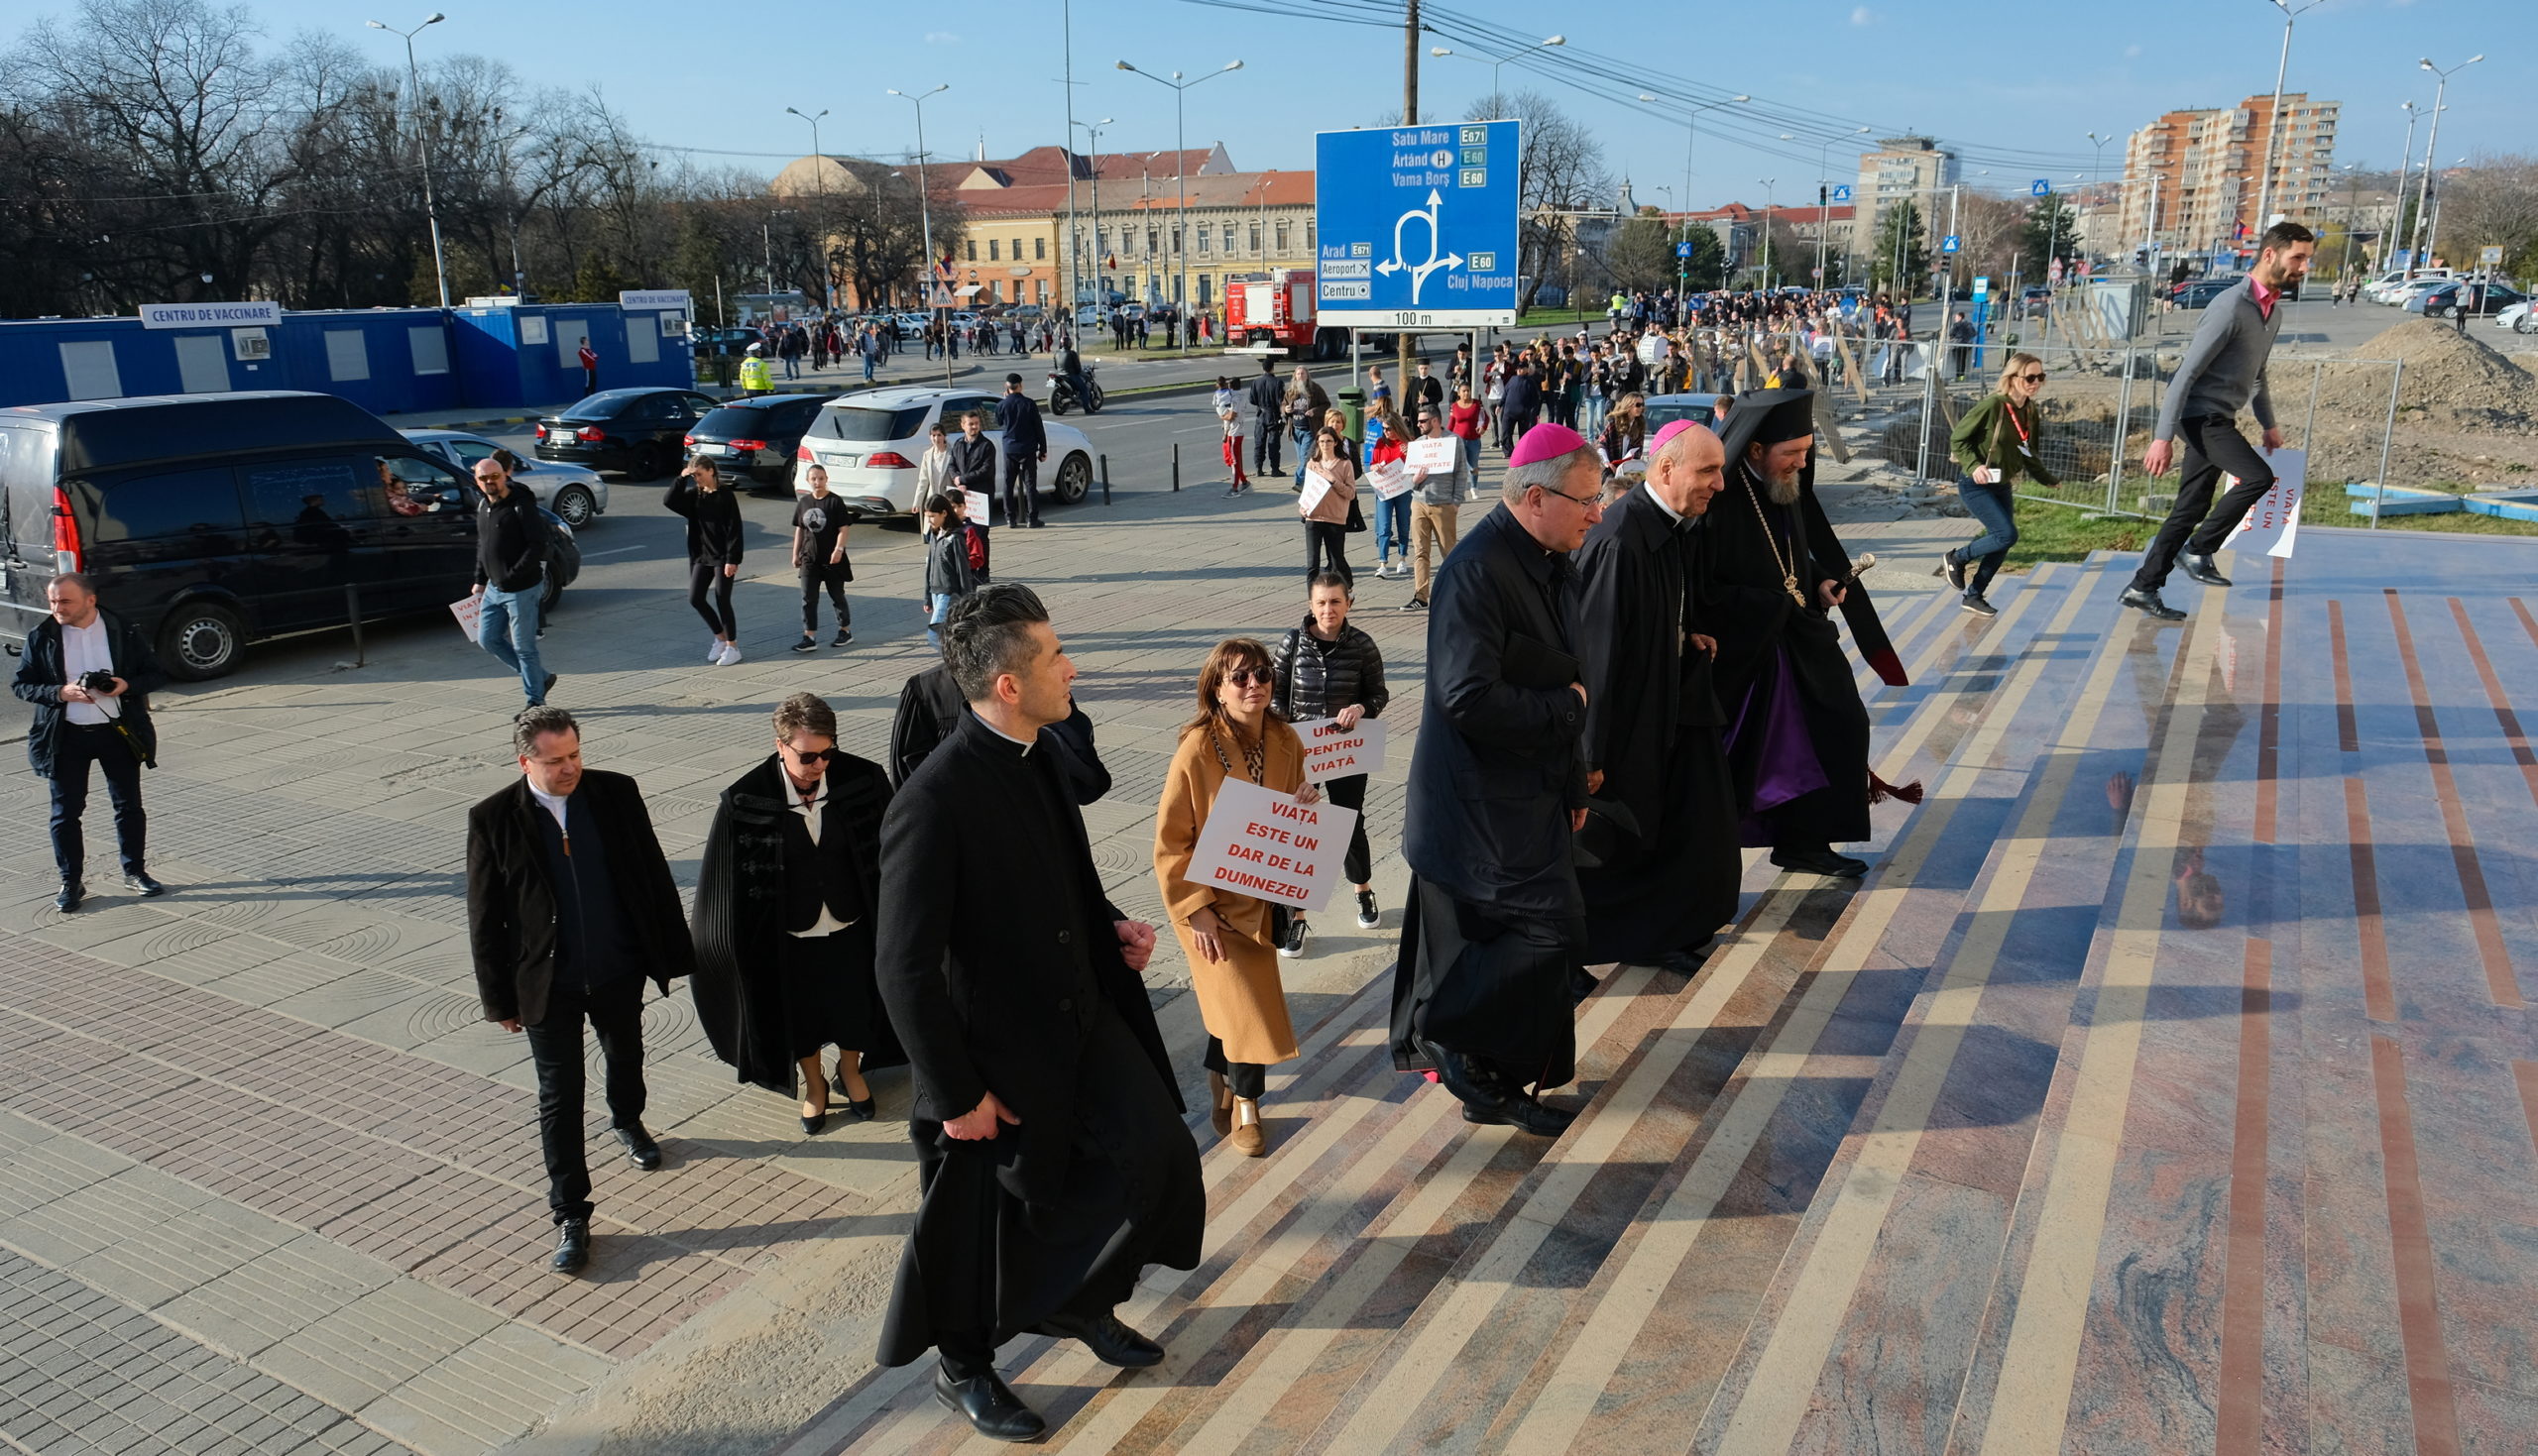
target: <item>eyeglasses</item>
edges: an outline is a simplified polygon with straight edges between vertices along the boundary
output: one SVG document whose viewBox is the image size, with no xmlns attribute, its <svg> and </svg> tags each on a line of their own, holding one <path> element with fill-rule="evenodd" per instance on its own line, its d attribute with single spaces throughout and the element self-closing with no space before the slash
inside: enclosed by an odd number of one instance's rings
<svg viewBox="0 0 2538 1456">
<path fill-rule="evenodd" d="M 845 750 L 835 746 L 822 750 L 806 750 L 795 748 L 787 744 L 784 749 L 805 764 L 811 764 L 836 760 L 845 756 Z"/>
<path fill-rule="evenodd" d="M 1600 497 L 1595 496 L 1581 497 L 1571 496 L 1563 492 L 1554 490 L 1546 486 L 1534 487 L 1547 495 L 1556 497 L 1585 506 L 1594 506 L 1600 504 Z"/>
<path fill-rule="evenodd" d="M 1226 672 L 1223 679 L 1225 683 L 1238 687 L 1274 685 L 1274 672 L 1267 668 L 1237 668 Z"/>
</svg>

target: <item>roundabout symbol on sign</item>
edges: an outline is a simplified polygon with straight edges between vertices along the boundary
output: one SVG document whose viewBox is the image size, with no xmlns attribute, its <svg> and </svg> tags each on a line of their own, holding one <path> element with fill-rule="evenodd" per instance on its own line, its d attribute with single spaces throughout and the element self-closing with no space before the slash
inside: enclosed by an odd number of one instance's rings
<svg viewBox="0 0 2538 1456">
<path fill-rule="evenodd" d="M 1457 255 L 1448 253 L 1442 259 L 1438 257 L 1438 216 L 1442 203 L 1442 192 L 1432 187 L 1425 207 L 1404 212 L 1396 221 L 1394 227 L 1394 253 L 1392 257 L 1374 265 L 1376 271 L 1389 276 L 1407 270 L 1411 277 L 1410 302 L 1419 303 L 1421 289 L 1427 277 L 1436 271 L 1457 267 L 1464 261 Z M 1415 220 L 1426 222 L 1430 240 L 1427 261 L 1417 264 L 1408 263 L 1402 248 L 1402 228 Z"/>
</svg>

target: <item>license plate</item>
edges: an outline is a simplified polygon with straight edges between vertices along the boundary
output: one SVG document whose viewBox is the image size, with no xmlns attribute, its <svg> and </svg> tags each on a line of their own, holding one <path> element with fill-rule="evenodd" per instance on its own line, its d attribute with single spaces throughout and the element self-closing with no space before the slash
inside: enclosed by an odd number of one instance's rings
<svg viewBox="0 0 2538 1456">
<path fill-rule="evenodd" d="M 848 469 L 860 467 L 863 463 L 865 457 L 858 455 L 843 455 L 836 458 L 835 464 L 838 469 Z"/>
<path fill-rule="evenodd" d="M 695 448 L 695 453 L 702 455 L 722 456 L 730 453 L 728 447 L 720 444 L 706 443 L 700 443 Z"/>
</svg>

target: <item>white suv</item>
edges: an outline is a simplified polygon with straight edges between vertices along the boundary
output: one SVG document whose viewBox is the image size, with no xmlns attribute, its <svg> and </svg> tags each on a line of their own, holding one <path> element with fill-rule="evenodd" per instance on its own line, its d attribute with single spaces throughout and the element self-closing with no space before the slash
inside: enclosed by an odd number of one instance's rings
<svg viewBox="0 0 2538 1456">
<path fill-rule="evenodd" d="M 846 394 L 822 407 L 797 450 L 793 487 L 797 496 L 809 493 L 801 478 L 803 469 L 814 462 L 827 468 L 832 491 L 865 516 L 913 514 L 917 508 L 917 464 L 929 444 L 929 427 L 939 418 L 955 439 L 961 434 L 961 415 L 974 408 L 982 414 L 985 434 L 998 447 L 997 486 L 1002 489 L 1003 451 L 995 406 L 1000 395 L 980 390 L 902 386 Z M 1094 455 L 1083 431 L 1051 418 L 1042 406 L 1048 456 L 1036 472 L 1040 488 L 1058 504 L 1082 502 L 1092 486 Z"/>
</svg>

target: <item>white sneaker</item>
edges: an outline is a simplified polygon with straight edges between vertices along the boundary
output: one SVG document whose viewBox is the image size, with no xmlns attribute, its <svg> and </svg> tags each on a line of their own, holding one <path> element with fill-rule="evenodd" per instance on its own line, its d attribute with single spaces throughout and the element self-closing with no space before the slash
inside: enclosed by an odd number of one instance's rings
<svg viewBox="0 0 2538 1456">
<path fill-rule="evenodd" d="M 721 659 L 725 645 L 720 638 L 710 638 L 706 660 L 709 665 L 718 665 Z"/>
<path fill-rule="evenodd" d="M 737 644 L 735 643 L 726 646 L 719 657 L 717 665 L 726 666 L 737 664 L 743 660 L 743 655 Z"/>
</svg>

